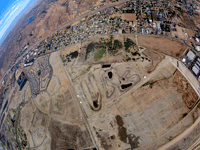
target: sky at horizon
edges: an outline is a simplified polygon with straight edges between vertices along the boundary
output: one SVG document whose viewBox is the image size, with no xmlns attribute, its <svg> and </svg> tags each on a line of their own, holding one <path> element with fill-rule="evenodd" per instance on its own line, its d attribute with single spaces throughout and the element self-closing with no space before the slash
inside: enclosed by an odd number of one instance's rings
<svg viewBox="0 0 200 150">
<path fill-rule="evenodd" d="M 18 15 L 23 11 L 21 10 L 24 10 L 29 3 L 34 1 L 36 0 L 6 0 L 2 0 L 0 3 L 0 41 L 3 40 L 2 38 L 5 33 L 10 26 Z"/>
</svg>

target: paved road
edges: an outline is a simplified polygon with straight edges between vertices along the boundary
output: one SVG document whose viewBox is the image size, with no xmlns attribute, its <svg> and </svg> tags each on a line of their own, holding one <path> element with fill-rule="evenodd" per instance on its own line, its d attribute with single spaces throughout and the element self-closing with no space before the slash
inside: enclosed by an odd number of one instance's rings
<svg viewBox="0 0 200 150">
<path fill-rule="evenodd" d="M 0 82 L 2 82 L 4 77 L 5 77 L 5 76 L 11 69 L 11 68 L 17 64 L 23 57 L 23 56 L 27 55 L 28 52 L 35 47 L 43 40 L 50 36 L 56 32 L 67 26 L 71 25 L 76 22 L 90 15 L 92 15 L 98 12 L 113 6 L 118 5 L 127 1 L 130 1 L 128 0 L 121 0 L 121 1 L 106 5 L 102 7 L 96 9 L 92 11 L 86 13 L 76 18 L 75 19 L 68 22 L 60 27 L 56 29 L 46 36 L 42 38 L 31 46 L 30 46 L 26 52 L 18 58 L 12 67 L 10 67 L 6 72 Z"/>
<path fill-rule="evenodd" d="M 125 2 L 130 0 L 122 0 L 122 1 L 114 3 L 113 3 L 109 5 L 104 6 L 93 11 L 91 11 L 78 17 L 75 19 L 70 21 L 64 25 L 53 31 L 53 32 L 42 38 L 31 46 L 29 48 L 24 54 L 20 56 L 14 64 L 13 66 L 15 66 L 18 62 L 18 61 L 22 59 L 24 55 L 26 55 L 30 50 L 36 46 L 43 40 L 50 36 L 54 33 L 58 31 L 64 27 L 68 26 L 82 19 L 83 18 L 88 17 L 86 16 L 91 15 L 95 13 L 114 6 Z M 158 35 L 147 35 L 135 33 L 136 34 L 106 34 L 109 35 L 132 35 L 147 36 L 158 37 L 162 37 L 170 39 L 179 40 L 184 42 L 188 47 L 193 48 L 186 43 L 186 42 L 190 42 L 192 41 L 188 40 L 179 39 L 171 37 L 166 37 Z M 83 112 L 83 109 L 80 104 L 79 101 L 76 96 L 76 95 L 75 91 L 73 94 L 76 99 L 76 103 L 82 112 Z M 193 126 L 200 122 L 200 118 L 198 118 L 194 125 L 185 132 L 182 134 L 185 134 L 192 130 Z M 178 137 L 170 143 L 168 144 L 173 144 L 179 140 L 183 135 L 180 137 Z M 95 36 L 88 39 L 91 39 L 95 37 L 105 36 L 103 35 L 97 35 Z M 71 84 L 72 85 L 70 78 L 67 72 L 66 73 L 66 74 L 68 77 Z M 84 118 L 88 126 L 90 126 L 89 125 L 87 121 L 86 116 Z M 73 86 L 71 86 L 71 91 L 73 91 L 75 90 Z M 6 73 L 7 73 L 11 70 L 9 68 Z M 48 53 L 51 53 L 56 51 L 52 51 Z M 89 131 L 91 134 L 92 135 L 91 131 Z M 47 52 L 45 55 L 48 54 Z M 164 146 L 165 148 L 167 147 L 165 146 Z M 77 42 L 76 44 L 78 44 Z M 69 45 L 68 47 L 70 47 Z M 1 81 L 2 83 L 2 80 Z"/>
<path fill-rule="evenodd" d="M 189 45 L 185 42 L 191 42 L 190 40 L 179 39 L 177 38 L 164 36 L 158 35 L 150 35 L 137 33 L 127 34 L 114 33 L 112 34 L 98 34 L 88 38 L 87 40 L 88 40 L 104 36 L 108 35 L 106 36 L 113 35 L 121 35 L 119 36 L 125 35 L 140 36 L 144 36 L 157 37 L 170 39 L 180 41 L 186 44 L 189 48 L 191 48 L 191 46 L 189 47 Z M 78 42 L 74 44 L 61 48 L 62 49 L 53 50 L 47 53 L 41 54 L 39 57 L 49 54 L 53 53 L 54 52 L 62 50 L 66 48 L 68 48 L 77 44 L 79 44 L 85 41 L 80 41 L 82 42 Z M 198 43 L 194 42 L 193 43 L 197 44 Z"/>
<path fill-rule="evenodd" d="M 13 66 L 8 69 L 4 75 L 4 78 L 5 76 L 11 69 L 11 68 L 17 64 L 23 57 L 23 56 L 27 55 L 28 52 L 39 44 L 40 42 L 53 34 L 58 31 L 65 27 L 70 25 L 86 17 L 94 14 L 98 12 L 113 6 L 123 3 L 127 1 L 131 1 L 129 0 L 122 0 L 118 2 L 117 2 L 107 5 L 104 6 L 96 9 L 92 11 L 86 13 L 80 16 L 75 19 L 70 21 L 67 23 L 56 29 L 46 36 L 42 38 L 31 46 L 30 46 L 26 52 L 18 58 L 14 64 Z M 125 34 L 128 35 L 139 35 L 146 36 L 161 37 L 168 38 L 176 40 L 180 40 L 183 41 L 187 46 L 189 45 L 185 42 L 192 42 L 191 40 L 187 40 L 179 39 L 172 37 L 167 37 L 159 35 L 146 35 L 137 33 L 135 34 Z M 2 78 L 0 82 L 4 81 L 3 80 L 3 78 Z M 193 43 L 198 44 L 200 43 L 193 42 Z M 97 36 L 101 36 L 103 35 L 99 35 Z M 191 48 L 190 45 L 189 47 Z M 97 37 L 96 35 L 95 37 Z M 94 38 L 93 36 L 92 38 Z M 76 44 L 78 44 L 77 42 Z"/>
<path fill-rule="evenodd" d="M 81 113 L 84 117 L 83 120 L 86 124 L 87 128 L 93 142 L 94 146 L 98 149 L 99 149 L 96 143 L 96 141 L 91 130 L 91 128 L 88 122 L 86 113 L 85 112 L 85 111 L 81 105 L 83 105 L 79 102 L 81 101 L 77 98 L 77 95 L 75 91 L 77 90 L 75 89 L 71 80 L 71 78 L 69 74 L 65 68 L 63 66 L 63 69 L 65 73 L 65 74 L 67 77 L 69 81 L 69 88 L 72 96 L 74 100 L 75 104 Z M 59 60 L 61 64 L 63 63 L 60 58 Z"/>
<path fill-rule="evenodd" d="M 42 38 L 31 46 L 30 46 L 26 52 L 18 58 L 14 64 L 13 66 L 8 69 L 4 75 L 5 76 L 11 69 L 11 68 L 17 64 L 23 57 L 23 56 L 27 55 L 28 52 L 35 47 L 43 40 L 50 36 L 56 32 L 62 29 L 67 26 L 71 25 L 76 22 L 88 16 L 90 16 L 98 12 L 113 6 L 118 5 L 125 2 L 129 1 L 131 0 L 122 0 L 118 2 L 117 2 L 98 8 L 97 9 L 86 13 L 80 16 L 75 19 L 70 21 L 67 23 L 56 29 L 46 36 Z M 190 40 L 179 39 L 174 37 L 169 37 L 158 35 L 148 35 L 137 33 L 133 34 L 124 34 L 127 35 L 135 35 L 144 36 L 161 37 L 171 39 L 183 41 L 187 46 L 189 45 L 185 42 L 193 42 Z M 104 35 L 97 35 L 95 36 L 88 39 L 91 39 L 95 37 L 99 37 Z M 192 43 L 198 44 L 200 43 L 194 42 Z M 106 34 L 109 35 L 116 35 L 114 34 Z M 4 81 L 3 80 L 3 78 L 2 78 L 0 82 Z M 116 34 L 119 35 L 125 35 L 123 34 Z M 71 45 L 67 47 L 73 46 Z M 53 51 L 49 53 L 55 52 Z M 76 44 L 78 44 L 77 42 Z"/>
<path fill-rule="evenodd" d="M 199 85 L 198 81 L 197 80 L 194 76 L 184 64 L 180 61 L 176 59 L 171 57 L 170 60 L 170 61 L 181 73 L 187 80 L 193 88 L 194 89 L 198 96 L 199 98 L 200 96 L 200 92 L 198 91 Z M 188 137 L 192 137 L 193 136 L 192 133 L 194 129 L 195 131 L 195 127 L 197 127 L 200 123 L 200 117 L 199 117 L 192 126 L 187 129 L 181 134 L 177 136 L 177 137 L 160 148 L 158 149 L 160 150 L 167 149 L 171 149 L 173 145 L 174 145 L 180 141 L 184 138 L 187 139 Z M 192 149 L 199 144 L 200 140 L 199 138 L 189 149 Z M 198 101 L 195 106 L 199 104 L 199 101 Z M 179 66 L 177 66 L 177 62 L 179 62 Z"/>
<path fill-rule="evenodd" d="M 193 47 L 192 47 L 187 43 L 188 42 L 183 40 L 184 44 L 188 46 L 190 48 L 194 50 Z"/>
<path fill-rule="evenodd" d="M 171 57 L 170 61 L 182 74 L 187 80 L 193 88 L 197 94 L 199 98 L 200 96 L 200 91 L 198 90 L 200 86 L 199 87 L 199 83 L 195 77 L 192 73 L 182 62 L 175 58 Z M 179 65 L 177 67 L 177 61 Z"/>
</svg>

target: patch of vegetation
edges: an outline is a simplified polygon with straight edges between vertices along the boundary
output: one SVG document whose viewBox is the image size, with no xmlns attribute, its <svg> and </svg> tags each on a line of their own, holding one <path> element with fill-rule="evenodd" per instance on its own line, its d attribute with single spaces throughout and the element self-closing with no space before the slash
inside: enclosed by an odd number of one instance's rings
<svg viewBox="0 0 200 150">
<path fill-rule="evenodd" d="M 130 149 L 132 150 L 136 148 L 138 148 L 140 143 L 139 144 L 139 139 L 140 137 L 133 134 L 129 134 L 128 135 L 127 130 L 124 126 L 124 123 L 122 117 L 118 115 L 115 117 L 118 127 L 118 135 L 120 140 L 125 143 L 130 144 L 131 148 Z"/>
<path fill-rule="evenodd" d="M 87 46 L 86 50 L 86 54 L 85 59 L 87 59 L 88 55 L 91 51 L 94 51 L 95 47 L 98 43 L 96 42 L 97 43 L 92 42 Z"/>
<path fill-rule="evenodd" d="M 186 115 L 187 116 L 188 113 L 184 113 L 182 116 L 183 119 Z"/>
<path fill-rule="evenodd" d="M 114 44 L 113 48 L 116 49 L 121 49 L 123 47 L 121 42 L 118 40 L 114 40 Z"/>
<path fill-rule="evenodd" d="M 68 46 L 67 42 L 62 43 L 66 46 Z"/>
<path fill-rule="evenodd" d="M 86 69 L 87 73 L 91 68 L 92 66 L 91 65 L 87 67 L 89 68 Z"/>
<path fill-rule="evenodd" d="M 67 62 L 71 62 L 72 60 L 73 59 L 78 58 L 79 53 L 77 52 L 79 51 L 75 51 L 73 52 L 69 53 L 71 54 L 64 55 L 60 55 L 60 57 L 63 63 Z"/>
<path fill-rule="evenodd" d="M 9 134 L 9 137 L 11 140 L 14 148 L 19 149 L 29 149 L 29 146 L 27 141 L 27 137 L 24 131 L 20 125 L 20 119 L 19 119 L 20 117 L 21 109 L 23 104 L 22 103 L 16 108 L 18 109 L 10 109 L 14 115 L 13 118 L 10 116 L 10 112 L 8 112 L 8 115 L 6 119 L 6 123 Z"/>
<path fill-rule="evenodd" d="M 182 23 L 181 21 L 180 26 L 182 26 L 186 28 L 193 29 L 195 28 L 195 24 L 193 22 L 189 17 L 188 14 L 184 13 L 182 13 L 181 16 Z"/>
<path fill-rule="evenodd" d="M 28 144 L 27 141 L 22 140 L 21 145 L 25 148 L 27 145 Z"/>
<path fill-rule="evenodd" d="M 40 70 L 37 72 L 39 77 L 41 74 L 41 70 Z"/>
<path fill-rule="evenodd" d="M 153 85 L 158 81 L 150 81 L 142 85 L 142 87 L 145 86 L 149 85 L 150 88 L 153 88 Z"/>
<path fill-rule="evenodd" d="M 131 58 L 129 56 L 126 60 L 127 62 L 131 60 Z"/>
<path fill-rule="evenodd" d="M 106 39 L 106 41 L 104 38 L 100 38 L 99 42 L 98 43 L 96 42 L 92 42 L 87 46 L 86 50 L 86 54 L 85 59 L 89 58 L 88 57 L 88 55 L 91 51 L 95 51 L 95 55 L 94 57 L 96 61 L 102 58 L 103 56 L 106 52 L 107 49 L 108 51 L 108 53 L 112 55 L 116 54 L 117 53 L 119 49 L 123 48 L 123 43 L 116 39 L 115 40 L 112 34 L 110 37 L 110 39 Z"/>
<path fill-rule="evenodd" d="M 93 144 L 90 136 L 87 130 L 83 130 L 80 126 L 76 125 L 63 124 L 63 123 L 57 121 L 52 119 L 52 121 L 51 121 L 48 129 L 52 138 L 51 139 L 51 149 L 53 150 L 58 149 L 58 146 L 61 149 L 69 150 L 70 149 L 81 149 L 80 147 L 84 145 L 85 147 L 89 147 Z"/>
<path fill-rule="evenodd" d="M 106 49 L 103 48 L 96 51 L 98 52 L 95 53 L 95 57 L 94 55 L 96 61 L 102 58 L 105 53 L 106 53 Z"/>
<path fill-rule="evenodd" d="M 105 44 L 108 46 L 108 52 L 113 55 L 117 53 L 119 49 L 121 49 L 123 47 L 122 43 L 118 40 L 114 39 L 113 36 L 110 36 L 110 41 Z"/>
<path fill-rule="evenodd" d="M 91 42 L 87 47 L 86 51 L 88 52 L 86 53 L 92 52 L 90 51 L 94 50 L 95 47 L 97 43 Z"/>
<path fill-rule="evenodd" d="M 161 28 L 163 31 L 170 32 L 170 25 L 161 23 Z"/>
<path fill-rule="evenodd" d="M 130 48 L 131 46 L 135 46 L 136 45 L 131 39 L 127 38 L 125 39 L 127 40 L 124 40 L 125 51 L 129 53 L 130 53 Z"/>
<path fill-rule="evenodd" d="M 123 29 L 122 32 L 124 34 L 127 32 Z"/>
<path fill-rule="evenodd" d="M 73 51 L 75 52 L 72 52 L 68 55 L 65 57 L 71 57 L 71 59 L 77 58 L 78 56 L 78 51 Z"/>
<path fill-rule="evenodd" d="M 46 43 L 46 47 L 49 51 L 50 50 L 52 42 L 47 44 Z"/>
<path fill-rule="evenodd" d="M 112 42 L 114 39 L 113 35 L 110 36 L 110 41 Z"/>
<path fill-rule="evenodd" d="M 67 26 L 66 29 L 70 29 L 71 27 L 72 26 Z"/>
<path fill-rule="evenodd" d="M 45 8 L 44 8 L 42 12 L 40 13 L 44 14 L 42 13 L 46 14 L 47 12 Z"/>
<path fill-rule="evenodd" d="M 141 54 L 137 51 L 133 52 L 130 53 L 134 56 L 138 56 L 136 55 L 141 56 Z"/>
<path fill-rule="evenodd" d="M 66 61 L 63 57 L 65 56 L 61 57 L 63 56 L 61 54 L 60 57 L 63 63 L 67 62 Z"/>
<path fill-rule="evenodd" d="M 109 41 L 105 43 L 107 48 L 109 49 L 107 50 L 111 50 L 113 46 L 112 45 L 112 41 Z"/>
<path fill-rule="evenodd" d="M 179 57 L 180 55 L 180 53 L 176 53 L 176 57 Z"/>
</svg>

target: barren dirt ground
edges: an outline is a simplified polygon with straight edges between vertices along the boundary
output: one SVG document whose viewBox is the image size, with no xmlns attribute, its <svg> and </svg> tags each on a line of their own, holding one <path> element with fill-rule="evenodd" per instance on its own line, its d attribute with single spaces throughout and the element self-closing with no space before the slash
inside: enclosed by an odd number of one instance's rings
<svg viewBox="0 0 200 150">
<path fill-rule="evenodd" d="M 147 37 L 138 37 L 139 46 L 135 44 L 137 40 L 135 36 L 105 36 L 94 39 L 75 46 L 70 47 L 57 52 L 51 53 L 49 58 L 42 56 L 35 63 L 30 70 L 37 70 L 40 60 L 48 60 L 50 66 L 52 70 L 50 81 L 47 88 L 43 88 L 39 85 L 41 91 L 36 97 L 32 96 L 30 85 L 32 84 L 28 83 L 16 98 L 19 88 L 17 84 L 11 92 L 12 94 L 8 95 L 9 107 L 13 111 L 8 111 L 11 117 L 15 116 L 14 114 L 21 99 L 28 103 L 21 109 L 20 120 L 20 125 L 27 138 L 28 146 L 33 149 L 82 149 L 93 148 L 96 146 L 100 149 L 116 150 L 133 149 L 156 149 L 172 140 L 179 135 L 193 124 L 200 114 L 200 109 L 195 105 L 198 99 L 197 95 L 191 86 L 185 78 L 174 66 L 171 62 L 171 57 L 158 52 L 161 49 L 169 54 L 179 46 L 183 46 L 177 52 L 185 47 L 180 42 L 165 39 L 161 39 L 153 45 L 149 44 L 156 39 Z M 105 46 L 102 55 L 98 42 L 104 42 Z M 116 50 L 113 46 L 114 41 L 118 43 L 120 48 Z M 12 125 L 12 120 L 6 118 L 8 127 Z M 167 45 L 160 45 L 168 40 L 168 45 L 173 46 L 170 50 Z M 129 47 L 125 50 L 127 38 L 129 41 Z M 94 59 L 98 53 L 98 60 Z M 196 134 L 193 140 L 198 139 Z M 170 55 L 175 55 L 175 51 Z M 156 47 L 158 45 L 162 46 Z"/>
<path fill-rule="evenodd" d="M 170 57 L 167 56 L 163 59 L 161 54 L 157 54 L 152 51 L 154 47 L 146 47 L 142 45 L 139 38 L 139 46 L 144 47 L 139 51 L 152 61 L 148 62 L 143 61 L 129 62 L 113 63 L 110 60 L 109 64 L 106 60 L 107 55 L 103 56 L 100 60 L 103 64 L 107 64 L 109 66 L 103 69 L 101 65 L 92 63 L 88 60 L 82 59 L 83 55 L 80 55 L 69 63 L 65 63 L 65 68 L 69 73 L 76 90 L 78 96 L 83 109 L 87 116 L 94 136 L 98 146 L 101 149 L 122 149 L 132 148 L 144 149 L 147 147 L 150 149 L 154 149 L 159 147 L 168 142 L 181 133 L 194 123 L 193 115 L 198 116 L 200 113 L 194 113 L 191 109 L 198 100 L 198 96 L 184 77 L 170 62 Z M 84 52 L 90 42 L 82 43 L 82 47 L 75 47 L 72 49 L 61 52 L 61 55 L 66 55 L 74 51 Z M 185 47 L 183 44 L 176 41 L 169 40 L 171 46 L 180 46 Z M 132 83 L 131 87 L 124 90 L 121 89 L 121 85 L 131 83 Z M 168 41 L 168 39 L 161 39 L 155 46 L 164 42 Z M 165 47 L 166 53 L 169 53 L 176 48 L 168 49 Z M 122 41 L 124 38 L 115 36 L 115 39 Z M 135 42 L 135 38 L 130 36 L 130 38 Z M 93 42 L 99 42 L 96 38 Z M 162 46 L 158 48 L 164 48 L 163 44 Z"/>
<path fill-rule="evenodd" d="M 96 134 L 99 147 L 103 149 L 117 149 L 136 148 L 143 149 L 148 145 L 149 149 L 154 149 L 169 141 L 170 136 L 172 139 L 187 128 L 179 126 L 179 129 L 177 130 L 176 124 L 183 124 L 182 120 L 190 111 L 191 106 L 187 104 L 189 100 L 193 106 L 198 98 L 195 92 L 193 91 L 184 78 L 177 70 L 174 76 L 172 70 L 176 70 L 175 68 L 171 70 L 170 67 L 173 68 L 168 61 L 168 65 L 164 64 L 160 64 L 158 68 L 152 74 L 158 71 L 157 75 L 154 74 L 152 79 L 137 90 L 132 90 L 137 87 L 137 85 L 129 91 L 129 90 L 124 94 L 120 94 L 119 98 L 112 96 L 109 101 L 104 100 L 104 92 L 105 94 L 108 87 L 103 89 L 99 88 L 101 92 L 103 105 L 100 111 L 91 114 L 87 107 L 83 107 L 88 115 L 90 124 L 93 128 L 93 133 Z M 187 120 L 185 118 L 186 123 L 192 124 L 192 122 L 188 120 L 192 119 L 192 116 L 188 116 Z M 122 123 L 118 123 L 117 115 L 121 117 Z M 187 99 L 185 99 L 185 93 L 190 93 Z M 113 71 L 113 76 L 117 75 Z M 87 96 L 82 98 L 87 100 Z M 138 83 L 139 84 L 144 81 L 143 80 Z M 129 139 L 129 143 L 125 140 Z M 85 103 L 83 99 L 83 106 Z M 123 128 L 119 129 L 121 125 Z M 113 69 L 115 68 L 113 65 Z"/>
<path fill-rule="evenodd" d="M 143 46 L 147 48 L 147 49 L 159 51 L 160 52 L 171 56 L 177 58 L 181 56 L 187 48 L 187 46 L 183 43 L 178 41 L 165 38 L 150 37 L 146 36 L 138 36 L 138 44 L 141 46 Z"/>
</svg>

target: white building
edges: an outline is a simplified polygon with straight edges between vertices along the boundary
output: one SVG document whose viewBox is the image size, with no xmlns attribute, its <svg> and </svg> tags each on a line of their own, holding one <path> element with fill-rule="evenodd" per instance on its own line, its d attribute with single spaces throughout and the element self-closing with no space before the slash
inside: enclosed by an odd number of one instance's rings
<svg viewBox="0 0 200 150">
<path fill-rule="evenodd" d="M 195 52 L 189 51 L 188 51 L 187 55 L 186 55 L 190 61 L 193 61 L 196 56 L 194 53 Z"/>
<path fill-rule="evenodd" d="M 199 38 L 195 38 L 196 42 L 199 42 L 200 41 Z"/>
<path fill-rule="evenodd" d="M 195 49 L 198 51 L 200 51 L 200 46 L 196 46 Z"/>
<path fill-rule="evenodd" d="M 192 67 L 192 71 L 196 74 L 194 75 L 198 75 L 199 71 L 199 70 L 196 65 Z"/>
</svg>

